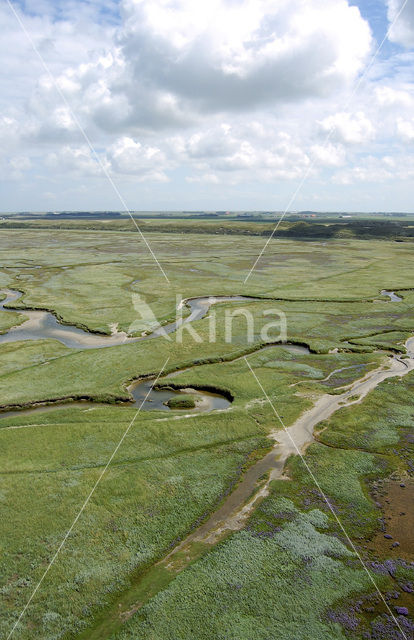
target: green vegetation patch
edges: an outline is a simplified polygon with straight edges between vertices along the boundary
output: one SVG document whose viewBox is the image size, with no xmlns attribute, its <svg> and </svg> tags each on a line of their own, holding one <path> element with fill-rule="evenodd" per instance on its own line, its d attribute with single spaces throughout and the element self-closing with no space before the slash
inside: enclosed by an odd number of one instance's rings
<svg viewBox="0 0 414 640">
<path fill-rule="evenodd" d="M 196 407 L 196 399 L 194 395 L 188 394 L 176 394 L 165 403 L 170 409 L 192 409 Z"/>
<path fill-rule="evenodd" d="M 153 563 L 209 513 L 230 489 L 257 450 L 268 446 L 268 442 L 253 419 L 238 420 L 237 415 L 213 414 L 200 415 L 196 426 L 193 419 L 173 420 L 161 412 L 150 415 L 142 412 L 132 428 L 77 525 L 19 627 L 19 638 L 30 639 L 35 635 L 45 640 L 84 628 L 100 608 L 111 601 L 119 591 L 128 587 L 134 575 Z M 0 504 L 7 516 L 1 519 L 0 536 L 2 541 L 1 572 L 4 577 L 1 605 L 1 633 L 6 636 L 125 430 L 135 414 L 135 409 L 113 408 L 80 409 L 68 407 L 50 412 L 2 419 L 1 442 Z"/>
<path fill-rule="evenodd" d="M 71 353 L 73 351 L 56 340 L 38 340 L 34 341 L 23 341 L 0 344 L 0 377 L 10 373 L 45 363 L 55 358 Z"/>
<path fill-rule="evenodd" d="M 385 594 L 392 610 L 403 601 L 414 580 L 413 566 L 401 560 L 380 560 L 371 556 L 362 546 L 381 526 L 381 513 L 369 494 L 367 482 L 371 478 L 412 471 L 412 459 L 403 455 L 407 447 L 406 435 L 412 434 L 414 374 L 400 379 L 387 380 L 367 396 L 361 404 L 342 409 L 322 425 L 326 429 L 318 436 L 332 446 L 316 443 L 307 448 L 304 459 L 317 481 L 317 487 L 299 457 L 290 458 L 287 471 L 291 481 L 279 480 L 272 482 L 270 495 L 255 510 L 245 530 L 232 536 L 186 569 L 137 612 L 111 640 L 164 640 L 200 638 L 233 638 L 251 640 L 264 640 L 270 637 L 307 640 L 358 639 L 365 638 L 383 640 L 399 636 L 395 623 L 385 608 L 377 604 L 377 596 L 368 577 L 325 501 L 324 494 L 349 535 L 353 538 L 376 583 Z M 384 425 L 387 421 L 389 432 L 402 443 L 402 450 L 387 447 L 388 437 L 384 439 Z M 362 439 L 371 444 L 372 452 L 355 449 Z M 399 615 L 400 624 L 408 633 L 410 622 Z M 373 451 L 380 444 L 389 455 L 379 455 Z M 339 440 L 342 448 L 332 445 Z"/>
<path fill-rule="evenodd" d="M 404 450 L 408 444 L 407 437 L 414 427 L 414 374 L 410 373 L 402 378 L 393 378 L 383 382 L 369 394 L 368 398 L 363 402 L 341 410 L 318 427 L 324 429 L 318 438 L 321 442 L 337 447 L 345 447 L 398 456 L 404 455 Z"/>
<path fill-rule="evenodd" d="M 289 499 L 273 499 L 264 503 L 268 516 L 289 513 L 289 521 L 265 534 L 252 527 L 233 536 L 186 570 L 136 614 L 119 633 L 111 636 L 112 640 L 172 640 L 178 638 L 182 640 L 204 640 L 232 638 L 239 640 L 263 640 L 272 637 L 288 640 L 328 639 L 345 640 L 339 624 L 324 620 L 324 611 L 340 597 L 368 587 L 368 578 L 364 572 L 348 563 L 353 554 L 337 539 L 326 533 L 329 518 L 317 509 L 301 513 Z"/>
<path fill-rule="evenodd" d="M 404 344 L 407 339 L 413 332 L 406 332 L 391 331 L 362 338 L 354 339 L 350 342 L 361 345 L 369 345 L 381 349 L 389 349 L 403 353 L 405 353 L 405 349 Z"/>
<path fill-rule="evenodd" d="M 17 326 L 21 324 L 27 320 L 27 316 L 17 312 L 11 312 L 0 311 L 0 334 L 5 334 L 11 327 Z"/>
</svg>

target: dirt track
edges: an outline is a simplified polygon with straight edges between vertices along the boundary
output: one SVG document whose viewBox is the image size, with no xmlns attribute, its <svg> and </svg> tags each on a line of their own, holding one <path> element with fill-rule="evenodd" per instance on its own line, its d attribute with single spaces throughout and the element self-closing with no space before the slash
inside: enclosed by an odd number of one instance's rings
<svg viewBox="0 0 414 640">
<path fill-rule="evenodd" d="M 289 456 L 303 451 L 314 439 L 313 433 L 316 425 L 328 418 L 339 409 L 360 402 L 370 391 L 387 378 L 405 375 L 414 369 L 414 336 L 405 342 L 409 359 L 404 360 L 397 356 L 393 356 L 381 367 L 372 371 L 362 378 L 344 388 L 344 392 L 339 395 L 323 394 L 311 409 L 303 413 L 292 426 L 285 428 L 275 414 L 276 429 L 271 434 L 276 443 L 272 450 L 267 455 L 248 470 L 242 480 L 219 508 L 196 530 L 191 534 L 166 557 L 170 559 L 189 544 L 198 541 L 213 544 L 227 531 L 241 529 L 252 510 L 256 501 L 267 495 L 270 481 L 282 476 L 285 463 Z M 268 478 L 256 493 L 249 499 L 257 488 L 258 479 L 268 473 Z M 279 407 L 275 406 L 276 413 Z"/>
</svg>

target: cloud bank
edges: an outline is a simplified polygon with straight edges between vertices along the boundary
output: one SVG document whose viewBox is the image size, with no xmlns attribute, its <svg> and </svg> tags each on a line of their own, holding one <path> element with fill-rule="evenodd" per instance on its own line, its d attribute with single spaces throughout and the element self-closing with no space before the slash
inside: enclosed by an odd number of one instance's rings
<svg viewBox="0 0 414 640">
<path fill-rule="evenodd" d="M 133 0 L 72 3 L 26 3 L 21 16 L 39 52 L 48 65 L 70 108 L 62 100 L 7 6 L 0 7 L 0 21 L 5 37 L 1 45 L 4 64 L 0 76 L 0 163 L 3 177 L 4 209 L 81 208 L 121 208 L 106 184 L 102 171 L 73 120 L 71 109 L 95 147 L 101 162 L 122 187 L 132 208 L 221 208 L 226 201 L 228 208 L 283 208 L 287 196 L 306 170 L 310 179 L 298 204 L 325 202 L 329 206 L 357 208 L 362 183 L 367 185 L 398 179 L 410 181 L 414 135 L 412 78 L 409 65 L 414 44 L 414 10 L 410 2 L 390 33 L 387 58 L 380 56 L 351 102 L 352 90 L 377 47 L 367 18 L 346 0 L 236 0 L 212 0 L 206 4 L 187 0 Z M 401 5 L 395 0 L 388 0 L 388 21 L 393 21 Z M 372 188 L 372 208 L 378 208 L 379 191 Z M 16 198 L 16 188 L 7 189 L 10 182 L 21 184 Z M 341 185 L 347 185 L 346 201 Z"/>
</svg>

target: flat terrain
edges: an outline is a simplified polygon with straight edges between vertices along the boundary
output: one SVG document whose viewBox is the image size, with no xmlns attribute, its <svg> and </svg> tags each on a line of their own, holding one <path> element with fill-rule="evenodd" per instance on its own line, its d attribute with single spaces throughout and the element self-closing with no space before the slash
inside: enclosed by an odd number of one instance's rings
<svg viewBox="0 0 414 640">
<path fill-rule="evenodd" d="M 22 291 L 12 311 L 0 310 L 0 333 L 10 337 L 16 324 L 24 328 L 24 309 L 50 310 L 61 322 L 105 337 L 122 332 L 137 338 L 154 327 L 154 317 L 162 324 L 174 320 L 178 300 L 204 296 L 254 296 L 255 301 L 224 301 L 211 307 L 206 316 L 190 323 L 200 339 L 184 329 L 182 343 L 161 337 L 100 348 L 72 348 L 48 337 L 0 343 L 0 447 L 1 633 L 6 638 L 128 425 L 137 416 L 128 388 L 131 381 L 157 375 L 167 361 L 159 383 L 162 387 L 214 391 L 233 401 L 227 410 L 193 413 L 184 409 L 141 410 L 88 505 L 15 630 L 16 639 L 96 638 L 162 640 L 362 639 L 410 638 L 414 574 L 412 538 L 412 447 L 414 373 L 386 379 L 360 401 L 342 407 L 315 428 L 315 441 L 304 449 L 306 467 L 298 455 L 288 458 L 281 478 L 270 481 L 266 465 L 227 519 L 235 524 L 185 546 L 179 546 L 230 499 L 283 436 L 283 428 L 268 401 L 272 403 L 287 428 L 328 393 L 334 399 L 348 386 L 381 368 L 385 372 L 396 363 L 404 370 L 405 343 L 414 333 L 414 287 L 412 277 L 412 243 L 379 239 L 273 240 L 246 285 L 244 280 L 263 244 L 263 237 L 210 233 L 149 232 L 150 242 L 169 279 L 168 284 L 134 231 L 62 229 L 52 229 L 0 229 L 0 291 Z M 275 328 L 265 338 L 261 328 L 282 312 L 287 319 L 287 345 L 280 344 Z M 230 341 L 224 326 L 235 309 L 247 309 L 255 327 L 248 341 L 245 315 L 234 315 Z M 402 300 L 393 303 L 382 291 L 395 291 Z M 346 531 L 346 536 L 324 500 L 324 494 Z M 257 491 L 257 499 L 244 514 L 243 509 Z M 243 355 L 264 387 L 260 389 Z M 34 412 L 17 411 L 41 404 Z M 216 337 L 211 341 L 213 317 Z"/>
</svg>

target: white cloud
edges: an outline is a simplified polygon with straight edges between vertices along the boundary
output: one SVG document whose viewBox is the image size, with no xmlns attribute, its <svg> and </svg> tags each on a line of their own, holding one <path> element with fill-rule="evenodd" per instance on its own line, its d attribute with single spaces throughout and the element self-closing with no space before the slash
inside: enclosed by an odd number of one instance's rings
<svg viewBox="0 0 414 640">
<path fill-rule="evenodd" d="M 310 164 L 309 156 L 294 137 L 285 132 L 274 132 L 270 126 L 267 127 L 268 133 L 265 139 L 262 132 L 266 129 L 265 122 L 263 128 L 252 125 L 239 123 L 234 125 L 222 124 L 212 129 L 190 136 L 187 141 L 183 137 L 180 146 L 180 156 L 182 161 L 192 165 L 199 173 L 189 177 L 189 181 L 213 181 L 228 182 L 235 184 L 254 178 L 266 182 L 281 178 L 290 180 L 299 177 Z"/>
<path fill-rule="evenodd" d="M 409 120 L 405 120 L 401 118 L 397 118 L 397 131 L 400 138 L 405 142 L 411 143 L 414 142 L 414 119 Z"/>
<path fill-rule="evenodd" d="M 262 106 L 291 103 L 313 96 L 327 97 L 346 86 L 361 69 L 371 49 L 370 29 L 356 7 L 349 7 L 347 0 L 305 0 L 244 0 L 237 1 L 219 0 L 204 3 L 188 0 L 123 0 L 122 6 L 123 23 L 113 35 L 109 29 L 100 43 L 94 41 L 95 29 L 85 38 L 85 28 L 76 34 L 73 22 L 52 24 L 46 20 L 40 29 L 48 36 L 35 38 L 45 47 L 45 56 L 51 64 L 59 86 L 78 114 L 85 117 L 85 127 L 89 123 L 105 132 L 129 135 L 166 129 L 184 128 L 196 124 L 209 113 L 229 113 L 250 111 Z M 41 135 L 59 135 L 54 123 L 48 124 L 50 106 L 61 104 L 50 78 L 42 73 L 37 86 L 30 99 L 32 111 L 42 120 Z M 69 64 L 67 51 L 72 37 L 73 58 Z M 55 64 L 60 48 L 62 64 Z M 87 51 L 83 39 L 91 46 Z"/>
<path fill-rule="evenodd" d="M 93 156 L 89 148 L 85 145 L 78 147 L 74 147 L 69 145 L 65 145 L 56 153 L 50 153 L 47 157 L 46 162 L 48 167 L 59 172 L 73 172 L 79 175 L 101 176 L 102 170 L 98 162 Z M 105 159 L 100 160 L 105 164 Z"/>
<path fill-rule="evenodd" d="M 395 88 L 385 85 L 381 85 L 375 88 L 375 93 L 378 103 L 382 106 L 395 108 L 399 109 L 408 107 L 409 108 L 413 108 L 414 104 L 414 96 L 412 92 L 412 88 L 411 86 Z"/>
<path fill-rule="evenodd" d="M 123 137 L 119 139 L 110 147 L 108 155 L 111 163 L 112 169 L 119 173 L 132 175 L 139 181 L 148 180 L 160 182 L 166 182 L 168 179 L 164 171 L 167 167 L 167 163 L 165 155 L 159 148 L 150 146 L 145 146 L 129 137 Z"/>
<path fill-rule="evenodd" d="M 363 112 L 358 112 L 355 114 L 344 112 L 340 112 L 321 120 L 320 125 L 323 132 L 328 133 L 332 131 L 331 138 L 346 144 L 360 144 L 374 138 L 374 127 L 371 121 L 367 118 Z"/>
<path fill-rule="evenodd" d="M 351 185 L 359 183 L 369 183 L 376 184 L 386 182 L 394 182 L 397 174 L 400 181 L 412 180 L 414 177 L 414 155 L 403 155 L 396 158 L 388 156 L 377 157 L 369 156 L 365 157 L 360 164 L 357 164 L 351 168 L 338 172 L 333 178 L 333 182 L 337 184 L 347 185 Z"/>
<path fill-rule="evenodd" d="M 341 146 L 336 146 L 329 143 L 324 145 L 313 145 L 311 148 L 312 159 L 318 166 L 335 167 L 340 166 L 344 164 L 346 157 L 345 149 Z"/>
<path fill-rule="evenodd" d="M 389 39 L 407 48 L 410 48 L 414 46 L 414 4 L 409 0 L 392 28 L 390 32 Z M 403 4 L 403 0 L 387 0 L 388 8 L 388 18 L 391 24 L 395 20 Z"/>
<path fill-rule="evenodd" d="M 119 40 L 130 71 L 130 86 L 123 85 L 134 105 L 143 86 L 152 101 L 156 102 L 166 95 L 176 98 L 169 115 L 165 109 L 166 122 L 176 117 L 179 121 L 181 111 L 209 112 L 250 110 L 258 105 L 290 101 L 314 95 L 326 95 L 353 78 L 363 65 L 371 46 L 371 37 L 369 28 L 356 7 L 350 7 L 345 0 L 331 0 L 328 5 L 324 0 L 279 0 L 242 0 L 238 2 L 215 0 L 205 3 L 196 3 L 192 0 L 124 0 L 126 26 Z M 139 122 L 139 109 L 134 115 Z"/>
</svg>

